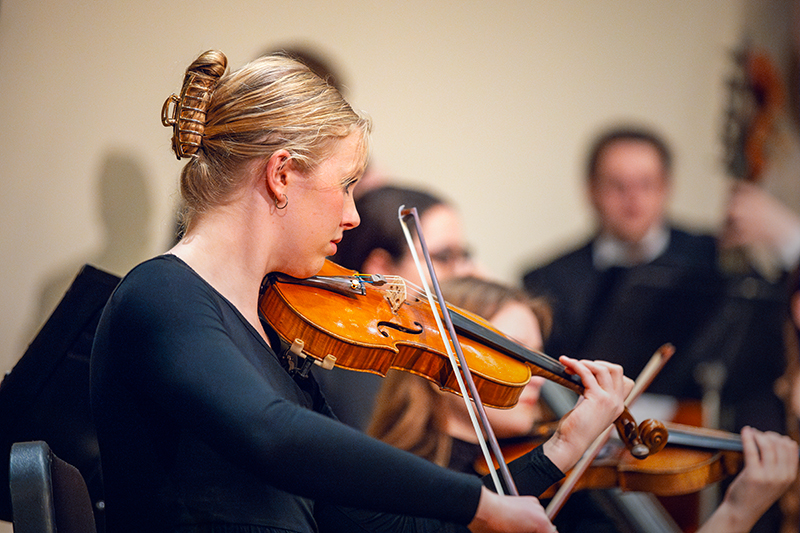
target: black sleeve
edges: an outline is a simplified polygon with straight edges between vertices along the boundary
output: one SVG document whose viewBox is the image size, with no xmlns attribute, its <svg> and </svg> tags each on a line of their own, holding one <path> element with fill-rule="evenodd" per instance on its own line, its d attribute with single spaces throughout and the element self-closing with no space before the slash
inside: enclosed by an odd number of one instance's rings
<svg viewBox="0 0 800 533">
<path fill-rule="evenodd" d="M 564 477 L 564 473 L 549 460 L 544 454 L 541 445 L 531 451 L 508 464 L 509 471 L 520 495 L 531 495 L 537 497 L 555 483 Z M 482 478 L 483 484 L 494 491 L 494 481 L 487 475 Z"/>
<path fill-rule="evenodd" d="M 315 517 L 320 533 L 360 532 L 365 533 L 469 533 L 469 529 L 463 526 L 452 523 L 388 513 L 379 513 L 322 503 L 315 506 Z"/>
<path fill-rule="evenodd" d="M 147 395 L 147 401 L 157 406 L 167 406 L 174 420 L 188 431 L 195 433 L 228 460 L 256 472 L 270 485 L 297 495 L 341 505 L 428 517 L 465 524 L 473 518 L 480 497 L 481 481 L 469 475 L 452 472 L 371 438 L 336 421 L 290 401 L 276 391 L 277 378 L 254 371 L 254 363 L 246 358 L 229 335 L 216 302 L 206 291 L 190 285 L 164 289 L 177 294 L 149 291 L 118 301 L 108 324 L 112 346 L 107 350 L 121 358 L 120 365 L 130 387 Z"/>
</svg>

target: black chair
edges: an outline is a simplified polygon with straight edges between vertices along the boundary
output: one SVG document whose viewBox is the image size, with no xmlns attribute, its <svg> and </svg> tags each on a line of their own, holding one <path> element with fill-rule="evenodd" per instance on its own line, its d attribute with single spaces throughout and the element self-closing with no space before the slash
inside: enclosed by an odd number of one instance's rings
<svg viewBox="0 0 800 533">
<path fill-rule="evenodd" d="M 9 481 L 12 505 L 14 533 L 97 533 L 92 504 L 86 484 L 83 477 L 77 468 L 58 458 L 44 441 L 18 442 L 12 445 L 9 464 Z"/>
<path fill-rule="evenodd" d="M 103 491 L 102 476 L 97 439 L 90 415 L 89 384 L 89 363 L 92 341 L 103 307 L 119 281 L 118 277 L 86 264 L 80 271 L 69 289 L 15 366 L 0 382 L 0 520 L 11 522 L 11 502 L 8 479 L 9 454 L 12 444 L 18 442 L 45 441 L 58 457 L 79 469 L 87 485 L 94 507 L 96 527 L 99 532 L 104 532 Z"/>
</svg>

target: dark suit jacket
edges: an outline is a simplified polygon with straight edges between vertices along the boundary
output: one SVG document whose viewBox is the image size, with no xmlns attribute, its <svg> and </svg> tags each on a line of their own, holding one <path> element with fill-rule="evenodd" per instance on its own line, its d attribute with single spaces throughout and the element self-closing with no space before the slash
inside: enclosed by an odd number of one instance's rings
<svg viewBox="0 0 800 533">
<path fill-rule="evenodd" d="M 705 273 L 714 272 L 716 263 L 716 246 L 713 237 L 692 235 L 681 230 L 671 229 L 669 245 L 665 252 L 648 265 L 631 269 L 613 268 L 603 271 L 595 269 L 592 260 L 593 239 L 581 247 L 560 257 L 541 267 L 530 271 L 523 278 L 524 286 L 530 293 L 547 297 L 553 307 L 554 315 L 553 331 L 546 344 L 547 350 L 553 355 L 565 354 L 574 357 L 582 354 L 601 315 L 609 312 L 610 298 L 626 284 L 626 279 L 634 271 L 646 269 L 654 274 L 663 270 L 686 272 L 700 271 Z"/>
<path fill-rule="evenodd" d="M 702 390 L 694 375 L 700 362 L 721 361 L 727 368 L 724 395 L 728 402 L 737 403 L 752 398 L 772 404 L 772 383 L 782 372 L 785 360 L 781 332 L 785 311 L 782 289 L 749 276 L 731 277 L 719 272 L 715 239 L 707 235 L 695 235 L 672 228 L 668 249 L 651 263 L 631 268 L 612 268 L 605 271 L 595 270 L 592 261 L 593 241 L 525 274 L 522 281 L 530 293 L 547 297 L 554 310 L 554 330 L 544 346 L 551 356 L 565 354 L 573 357 L 606 360 L 621 364 L 628 376 L 635 378 L 658 347 L 669 341 L 677 347 L 675 355 L 647 391 L 685 398 L 701 398 Z"/>
</svg>

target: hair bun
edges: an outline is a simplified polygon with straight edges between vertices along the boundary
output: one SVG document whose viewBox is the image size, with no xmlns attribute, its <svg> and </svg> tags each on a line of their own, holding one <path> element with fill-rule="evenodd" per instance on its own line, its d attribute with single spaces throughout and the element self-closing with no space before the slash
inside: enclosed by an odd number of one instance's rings
<svg viewBox="0 0 800 533">
<path fill-rule="evenodd" d="M 210 50 L 201 55 L 187 68 L 180 96 L 173 94 L 168 97 L 162 106 L 162 125 L 173 128 L 172 147 L 178 159 L 195 155 L 201 146 L 206 122 L 206 115 L 216 84 L 227 68 L 227 58 L 223 53 L 215 50 Z M 170 104 L 174 104 L 170 115 Z"/>
</svg>

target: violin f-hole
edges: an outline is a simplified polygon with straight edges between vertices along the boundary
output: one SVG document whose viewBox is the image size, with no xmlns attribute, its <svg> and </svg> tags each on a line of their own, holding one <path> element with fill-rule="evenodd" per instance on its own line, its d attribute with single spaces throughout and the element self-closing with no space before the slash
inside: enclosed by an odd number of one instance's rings
<svg viewBox="0 0 800 533">
<path fill-rule="evenodd" d="M 389 337 L 389 334 L 381 328 L 388 328 L 396 330 L 405 333 L 413 335 L 419 335 L 423 333 L 424 329 L 422 325 L 419 322 L 415 321 L 412 323 L 417 327 L 414 329 L 398 324 L 386 321 L 378 321 L 378 331 L 385 337 Z"/>
</svg>

